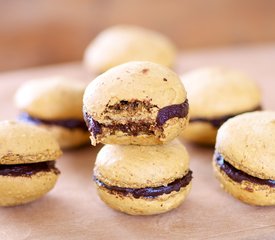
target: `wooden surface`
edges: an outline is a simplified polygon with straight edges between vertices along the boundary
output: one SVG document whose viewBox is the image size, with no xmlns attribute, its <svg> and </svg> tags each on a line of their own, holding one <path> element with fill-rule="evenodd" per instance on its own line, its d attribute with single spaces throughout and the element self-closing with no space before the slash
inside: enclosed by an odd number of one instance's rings
<svg viewBox="0 0 275 240">
<path fill-rule="evenodd" d="M 274 239 L 275 227 L 275 207 L 255 207 L 244 204 L 236 200 L 221 190 L 218 183 L 213 175 L 211 163 L 213 149 L 189 145 L 186 145 L 191 155 L 191 168 L 194 173 L 193 187 L 191 193 L 184 203 L 177 209 L 163 215 L 144 217 L 133 217 L 114 211 L 103 204 L 97 196 L 92 181 L 92 170 L 96 154 L 101 147 L 91 147 L 65 152 L 63 157 L 59 160 L 57 164 L 62 173 L 56 187 L 42 199 L 27 205 L 11 208 L 0 208 L 0 240 L 37 239 L 153 239 Z M 275 111 L 275 45 L 233 49 L 209 50 L 185 53 L 179 59 L 178 71 L 182 72 L 193 67 L 209 65 L 225 65 L 238 68 L 247 72 L 257 80 L 263 90 L 264 98 L 264 107 Z M 7 73 L 0 75 L 0 119 L 7 119 L 16 117 L 16 111 L 12 103 L 12 97 L 17 86 L 26 79 L 60 73 L 77 76 L 87 80 L 87 75 L 78 63 Z"/>
<path fill-rule="evenodd" d="M 86 46 L 100 31 L 112 25 L 124 23 L 129 24 L 135 24 L 154 29 L 167 35 L 180 48 L 188 49 L 202 47 L 231 45 L 260 42 L 275 41 L 275 16 L 274 12 L 275 6 L 275 1 L 269 0 L 175 0 L 160 0 L 156 1 L 138 0 L 125 1 L 121 0 L 80 0 L 76 1 L 68 0 L 46 0 L 24 1 L 16 0 L 6 1 L 2 0 L 0 10 L 0 71 L 38 65 L 81 59 Z"/>
</svg>

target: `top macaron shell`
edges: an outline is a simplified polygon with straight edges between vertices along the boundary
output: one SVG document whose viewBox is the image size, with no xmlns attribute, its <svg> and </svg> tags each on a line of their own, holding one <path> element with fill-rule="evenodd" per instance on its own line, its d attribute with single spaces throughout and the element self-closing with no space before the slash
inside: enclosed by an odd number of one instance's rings
<svg viewBox="0 0 275 240">
<path fill-rule="evenodd" d="M 45 161 L 56 160 L 62 153 L 57 142 L 49 132 L 41 128 L 31 125 L 19 122 L 9 121 L 2 121 L 0 124 L 0 164 L 13 164 L 30 163 L 41 162 Z"/>
<path fill-rule="evenodd" d="M 142 101 L 150 101 L 151 104 L 156 105 L 159 109 L 170 105 L 183 103 L 186 99 L 186 92 L 178 76 L 168 68 L 158 64 L 150 62 L 128 62 L 130 63 L 123 64 L 111 69 L 99 76 L 89 84 L 85 91 L 83 100 L 84 106 L 84 110 L 94 118 L 98 122 L 107 105 L 113 105 L 124 100 L 131 100 L 136 99 Z"/>
<path fill-rule="evenodd" d="M 56 76 L 48 78 L 33 80 L 24 83 L 18 90 L 15 97 L 15 102 L 17 106 L 21 111 L 25 111 L 31 116 L 47 120 L 74 119 L 83 119 L 82 108 L 82 99 L 86 85 L 84 83 L 61 76 Z"/>
<path fill-rule="evenodd" d="M 190 116 L 193 117 L 213 118 L 231 114 L 239 113 L 254 109 L 260 106 L 261 98 L 260 90 L 254 81 L 249 77 L 238 71 L 220 67 L 209 67 L 205 68 L 197 69 L 186 73 L 181 76 L 182 81 L 188 93 L 188 98 L 190 106 Z"/>
<path fill-rule="evenodd" d="M 135 188 L 155 187 L 165 185 L 183 177 L 189 171 L 189 157 L 184 146 L 176 140 L 166 145 L 146 146 L 120 145 L 105 145 L 100 151 L 97 156 L 94 172 L 95 177 L 106 184 L 112 186 Z"/>
<path fill-rule="evenodd" d="M 91 43 L 86 50 L 84 58 L 85 64 L 91 71 L 95 71 L 101 73 L 117 65 L 130 61 L 152 61 L 167 66 L 172 66 L 175 60 L 176 50 L 174 46 L 166 37 L 159 33 L 136 26 L 124 25 L 119 25 L 107 29 L 99 34 Z"/>
<path fill-rule="evenodd" d="M 216 146 L 216 151 L 222 155 L 224 159 L 234 166 L 236 168 L 250 175 L 263 179 L 270 179 L 275 180 L 275 149 L 274 145 L 275 139 L 275 112 L 267 111 L 259 112 L 254 112 L 242 114 L 230 119 L 222 125 L 218 132 Z"/>
</svg>

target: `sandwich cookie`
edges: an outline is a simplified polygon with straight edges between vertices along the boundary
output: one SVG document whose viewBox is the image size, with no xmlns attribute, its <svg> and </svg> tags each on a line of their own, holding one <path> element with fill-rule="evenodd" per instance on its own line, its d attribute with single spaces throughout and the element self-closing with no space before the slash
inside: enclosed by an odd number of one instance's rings
<svg viewBox="0 0 275 240">
<path fill-rule="evenodd" d="M 259 89 L 255 82 L 243 73 L 225 68 L 201 68 L 182 75 L 182 81 L 188 93 L 188 97 L 190 105 L 190 123 L 187 129 L 183 132 L 183 136 L 185 139 L 196 143 L 208 145 L 214 145 L 218 128 L 228 119 L 242 113 L 259 110 L 261 109 L 261 97 Z"/>
<path fill-rule="evenodd" d="M 192 173 L 189 168 L 189 157 L 184 147 L 178 141 L 174 141 L 166 145 L 146 146 L 124 145 L 105 145 L 98 154 L 96 159 L 94 171 L 94 179 L 99 196 L 106 204 L 112 208 L 125 213 L 133 215 L 149 215 L 163 213 L 171 210 L 177 207 L 182 203 L 189 192 L 191 187 Z"/>
<path fill-rule="evenodd" d="M 274 146 L 275 140 L 275 112 L 267 111 L 255 112 L 242 114 L 231 119 L 224 123 L 218 131 L 215 154 L 213 160 L 213 164 L 216 175 L 225 191 L 226 191 L 236 198 L 248 204 L 264 206 L 271 205 L 275 205 L 275 150 Z"/>
<path fill-rule="evenodd" d="M 85 88 L 84 84 L 78 81 L 56 76 L 58 77 L 52 77 L 48 79 L 40 79 L 29 81 L 22 85 L 18 90 L 15 97 L 15 101 L 17 106 L 20 110 L 19 120 L 46 128 L 48 130 L 53 134 L 62 148 L 71 148 L 80 146 L 89 142 L 89 133 L 83 119 L 82 108 L 82 100 Z"/>
<path fill-rule="evenodd" d="M 50 133 L 45 130 L 38 127 L 23 123 L 8 121 L 2 121 L 0 124 L 0 206 L 15 206 L 33 201 L 41 197 L 53 188 L 60 172 L 55 166 L 55 161 L 62 153 L 57 142 Z"/>
<path fill-rule="evenodd" d="M 85 51 L 84 60 L 85 65 L 89 71 L 98 74 L 102 73 L 111 68 L 117 65 L 131 61 L 151 61 L 170 67 L 172 67 L 175 61 L 176 53 L 176 49 L 173 43 L 167 38 L 160 33 L 136 26 L 126 25 L 117 25 L 109 28 L 99 34 L 90 44 Z"/>
<path fill-rule="evenodd" d="M 162 144 L 170 141 L 179 135 L 188 123 L 188 101 L 186 97 L 186 92 L 178 76 L 171 70 L 161 65 L 149 62 L 130 62 L 111 69 L 99 76 L 89 84 L 85 91 L 83 102 L 83 106 L 84 118 L 91 133 L 91 141 L 94 146 L 100 142 L 106 144 L 126 144 L 149 145 Z"/>
</svg>

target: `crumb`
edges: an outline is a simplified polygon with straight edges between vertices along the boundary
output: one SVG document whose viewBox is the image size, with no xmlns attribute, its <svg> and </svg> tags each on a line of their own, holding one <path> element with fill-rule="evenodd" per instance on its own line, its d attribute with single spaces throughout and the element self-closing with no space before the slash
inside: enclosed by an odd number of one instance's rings
<svg viewBox="0 0 275 240">
<path fill-rule="evenodd" d="M 143 69 L 142 72 L 144 74 L 145 74 L 150 70 L 148 69 Z"/>
</svg>

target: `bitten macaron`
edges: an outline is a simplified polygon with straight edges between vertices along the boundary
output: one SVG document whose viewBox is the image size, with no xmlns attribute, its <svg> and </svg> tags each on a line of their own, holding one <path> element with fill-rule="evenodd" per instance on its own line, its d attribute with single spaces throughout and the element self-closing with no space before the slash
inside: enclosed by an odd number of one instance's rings
<svg viewBox="0 0 275 240">
<path fill-rule="evenodd" d="M 100 197 L 109 207 L 128 214 L 135 215 L 149 215 L 163 213 L 171 210 L 179 206 L 184 200 L 188 194 L 191 187 L 192 173 L 189 168 L 189 157 L 183 145 L 176 140 L 166 145 L 146 146 L 124 145 L 105 145 L 98 154 L 96 159 L 94 171 L 94 180 Z"/>
<path fill-rule="evenodd" d="M 256 83 L 248 76 L 241 72 L 223 67 L 207 67 L 193 70 L 182 75 L 181 79 L 186 89 L 190 106 L 190 120 L 188 128 L 183 133 L 183 137 L 187 140 L 200 144 L 210 145 L 214 145 L 218 128 L 228 119 L 242 113 L 254 111 L 261 109 L 261 96 L 260 91 Z"/>
<path fill-rule="evenodd" d="M 259 112 L 255 112 L 242 114 L 231 119 L 224 123 L 218 131 L 215 154 L 213 160 L 213 164 L 216 175 L 225 191 L 229 193 L 236 198 L 248 204 L 264 206 L 271 205 L 275 205 L 275 149 L 274 145 L 275 141 L 275 112 L 267 111 Z"/>
<path fill-rule="evenodd" d="M 169 142 L 179 135 L 188 123 L 188 101 L 186 97 L 186 92 L 178 76 L 171 70 L 161 65 L 150 62 L 131 62 L 120 65 L 109 70 L 92 81 L 85 90 L 83 101 L 83 108 L 84 118 L 91 133 L 91 139 L 93 146 L 100 142 L 106 144 L 126 144 L 149 145 L 161 144 Z"/>
<path fill-rule="evenodd" d="M 55 137 L 62 148 L 72 148 L 80 146 L 89 142 L 89 133 L 83 119 L 82 108 L 82 99 L 86 85 L 82 82 L 65 77 L 59 76 L 55 76 L 43 79 L 38 79 L 25 82 L 18 90 L 15 96 L 15 102 L 20 111 L 19 120 L 32 124 L 40 126 L 50 131 Z"/>
<path fill-rule="evenodd" d="M 60 172 L 55 166 L 55 161 L 62 153 L 57 142 L 50 133 L 45 130 L 38 127 L 23 123 L 11 121 L 1 121 L 0 124 L 0 206 L 13 206 L 27 203 L 35 200 L 41 197 L 53 188 L 58 178 Z"/>
<path fill-rule="evenodd" d="M 173 43 L 166 37 L 160 33 L 137 26 L 127 25 L 118 25 L 109 28 L 100 33 L 90 44 L 85 51 L 84 60 L 85 65 L 89 71 L 97 74 L 101 74 L 110 68 L 130 61 L 151 61 L 170 67 L 174 65 L 176 54 L 176 49 Z"/>
</svg>

